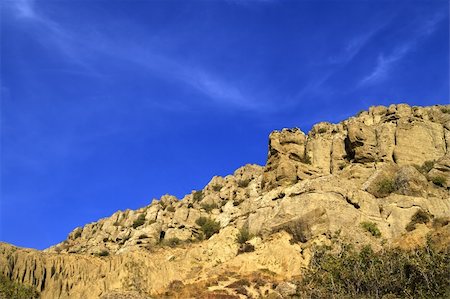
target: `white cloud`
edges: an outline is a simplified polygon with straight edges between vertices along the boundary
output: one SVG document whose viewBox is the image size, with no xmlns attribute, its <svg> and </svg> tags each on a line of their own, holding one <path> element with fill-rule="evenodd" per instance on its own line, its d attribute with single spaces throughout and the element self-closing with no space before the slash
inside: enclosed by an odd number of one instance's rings
<svg viewBox="0 0 450 299">
<path fill-rule="evenodd" d="M 235 84 L 226 80 L 219 75 L 204 68 L 198 65 L 191 65 L 186 63 L 182 63 L 170 57 L 162 55 L 151 49 L 145 49 L 141 46 L 139 47 L 130 45 L 126 48 L 121 49 L 115 46 L 109 41 L 108 49 L 117 49 L 113 52 L 110 50 L 108 54 L 122 60 L 129 61 L 143 68 L 150 70 L 153 74 L 163 78 L 169 81 L 177 81 L 197 91 L 206 96 L 216 103 L 226 106 L 233 107 L 239 109 L 260 110 L 264 109 L 263 105 L 256 103 L 253 96 L 249 96 L 240 88 Z M 106 42 L 101 43 L 106 44 Z"/>
<path fill-rule="evenodd" d="M 433 18 L 425 22 L 417 31 L 414 37 L 406 41 L 402 44 L 394 49 L 391 53 L 387 55 L 383 53 L 379 54 L 374 68 L 369 74 L 362 78 L 358 84 L 358 87 L 366 85 L 375 84 L 388 78 L 392 69 L 394 68 L 395 64 L 401 60 L 411 51 L 424 39 L 431 35 L 436 30 L 439 23 L 445 18 L 445 14 L 436 14 Z"/>
<path fill-rule="evenodd" d="M 360 81 L 359 85 L 363 85 L 375 83 L 381 81 L 387 77 L 393 66 L 396 62 L 400 60 L 411 50 L 412 46 L 411 44 L 405 44 L 399 48 L 395 49 L 394 52 L 386 56 L 382 54 L 378 56 L 376 65 L 374 70 Z"/>
<path fill-rule="evenodd" d="M 135 46 L 108 38 L 100 33 L 90 40 L 86 35 L 82 38 L 74 32 L 68 30 L 57 22 L 36 11 L 34 0 L 18 0 L 10 3 L 16 15 L 24 18 L 35 23 L 34 33 L 38 40 L 46 47 L 54 47 L 71 62 L 83 68 L 86 72 L 99 75 L 91 66 L 89 62 L 90 56 L 102 59 L 106 56 L 131 62 L 152 72 L 168 80 L 177 81 L 194 89 L 208 97 L 217 103 L 241 109 L 259 109 L 260 107 L 247 96 L 236 86 L 200 66 L 181 63 L 168 56 L 159 54 L 158 51 L 142 45 Z"/>
<path fill-rule="evenodd" d="M 26 18 L 30 18 L 32 19 L 36 18 L 36 14 L 34 8 L 34 0 L 14 0 L 10 1 L 6 1 L 6 4 L 10 5 L 18 17 Z"/>
<path fill-rule="evenodd" d="M 237 87 L 236 86 L 209 72 L 201 69 L 182 66 L 181 76 L 180 79 L 184 81 L 184 82 L 215 101 L 232 107 L 255 110 L 262 108 L 253 101 L 251 97 L 244 95 L 242 90 Z"/>
</svg>

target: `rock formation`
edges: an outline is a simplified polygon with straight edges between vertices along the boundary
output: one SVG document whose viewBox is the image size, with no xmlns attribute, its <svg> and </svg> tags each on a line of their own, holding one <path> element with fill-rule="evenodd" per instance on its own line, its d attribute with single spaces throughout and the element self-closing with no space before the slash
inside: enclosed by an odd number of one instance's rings
<svg viewBox="0 0 450 299">
<path fill-rule="evenodd" d="M 313 245 L 326 244 L 337 235 L 355 244 L 371 244 L 375 249 L 390 244 L 402 244 L 401 240 L 419 232 L 424 236 L 431 231 L 431 226 L 423 225 L 415 230 L 410 224 L 413 216 L 419 211 L 443 222 L 446 230 L 450 230 L 447 220 L 450 216 L 450 106 L 413 107 L 401 104 L 374 107 L 338 124 L 318 123 L 307 135 L 298 129 L 285 129 L 270 133 L 268 158 L 265 166 L 247 165 L 236 170 L 233 175 L 212 178 L 203 190 L 194 191 L 180 200 L 168 194 L 138 210 L 118 211 L 109 217 L 73 230 L 65 241 L 42 252 L 17 248 L 7 244 L 0 244 L 0 273 L 15 281 L 36 287 L 44 298 L 145 298 L 163 296 L 188 296 L 187 289 L 200 290 L 211 298 L 231 298 L 273 296 L 287 297 L 295 293 L 294 286 L 287 280 L 301 275 L 311 258 Z M 366 229 L 362 223 L 370 223 L 379 229 L 380 239 Z M 244 231 L 253 237 L 240 243 L 235 238 Z M 242 286 L 242 277 L 260 282 Z M 208 231 L 218 222 L 218 230 L 212 231 L 210 239 Z M 207 228 L 200 218 L 212 225 Z M 273 281 L 281 282 L 273 289 Z"/>
</svg>

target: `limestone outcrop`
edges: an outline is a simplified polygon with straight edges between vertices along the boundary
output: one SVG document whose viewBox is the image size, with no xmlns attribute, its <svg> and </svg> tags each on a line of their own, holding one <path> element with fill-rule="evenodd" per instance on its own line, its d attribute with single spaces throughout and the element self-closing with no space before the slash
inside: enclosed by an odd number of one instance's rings
<svg viewBox="0 0 450 299">
<path fill-rule="evenodd" d="M 311 259 L 312 249 L 316 244 L 327 244 L 337 236 L 355 244 L 371 244 L 376 250 L 386 245 L 397 246 L 402 238 L 412 240 L 411 234 L 423 236 L 432 230 L 431 222 L 416 226 L 410 224 L 415 214 L 424 213 L 449 229 L 450 209 L 450 106 L 414 107 L 401 104 L 374 107 L 338 124 L 318 123 L 307 135 L 299 129 L 285 129 L 270 133 L 267 162 L 265 166 L 245 165 L 226 177 L 215 176 L 202 190 L 195 190 L 180 200 L 173 196 L 166 195 L 137 210 L 119 211 L 108 217 L 73 230 L 65 241 L 42 252 L 16 248 L 6 244 L 0 244 L 0 272 L 11 279 L 37 288 L 45 298 L 144 298 L 163 296 L 176 297 L 187 289 L 200 288 L 215 298 L 213 294 L 223 294 L 235 298 L 272 296 L 276 298 L 288 297 L 296 286 L 285 281 L 300 275 Z M 367 222 L 378 230 L 380 235 L 367 230 Z M 255 282 L 249 285 L 240 285 L 242 277 Z M 244 231 L 249 235 L 241 243 L 237 237 Z M 274 281 L 281 282 L 272 288 Z"/>
</svg>

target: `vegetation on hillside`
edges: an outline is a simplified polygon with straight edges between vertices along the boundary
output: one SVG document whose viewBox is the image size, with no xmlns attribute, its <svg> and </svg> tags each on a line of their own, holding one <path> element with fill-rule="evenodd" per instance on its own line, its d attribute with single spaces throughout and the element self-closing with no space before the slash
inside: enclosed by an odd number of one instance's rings
<svg viewBox="0 0 450 299">
<path fill-rule="evenodd" d="M 384 249 L 375 253 L 369 245 L 358 251 L 348 244 L 341 245 L 339 252 L 334 252 L 328 247 L 318 247 L 314 255 L 304 278 L 299 284 L 299 292 L 301 297 L 312 298 L 450 298 L 450 244 L 444 250 L 438 251 L 429 241 L 426 246 L 409 251 L 405 251 L 398 249 Z"/>
<path fill-rule="evenodd" d="M 12 281 L 8 278 L 0 274 L 0 298 L 15 299 L 30 299 L 39 298 L 39 292 L 33 288 L 28 286 L 23 285 Z"/>
<path fill-rule="evenodd" d="M 142 226 L 145 222 L 145 216 L 147 215 L 143 214 L 140 214 L 138 217 L 133 223 L 132 227 L 136 229 L 137 227 Z"/>
<path fill-rule="evenodd" d="M 208 239 L 213 235 L 219 232 L 220 228 L 220 223 L 215 221 L 212 219 L 204 217 L 200 217 L 196 220 L 196 224 L 200 226 L 202 232 L 205 238 Z"/>
<path fill-rule="evenodd" d="M 377 237 L 377 238 L 381 236 L 381 233 L 376 223 L 371 222 L 367 221 L 363 222 L 360 225 L 362 228 L 370 233 L 371 233 L 372 236 Z"/>
</svg>

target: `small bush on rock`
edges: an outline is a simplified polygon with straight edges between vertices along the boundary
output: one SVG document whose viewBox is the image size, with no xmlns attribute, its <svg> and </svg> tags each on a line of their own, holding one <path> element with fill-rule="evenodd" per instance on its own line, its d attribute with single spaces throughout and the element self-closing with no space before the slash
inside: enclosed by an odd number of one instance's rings
<svg viewBox="0 0 450 299">
<path fill-rule="evenodd" d="M 196 224 L 199 225 L 206 239 L 208 239 L 213 235 L 219 232 L 220 230 L 220 223 L 213 220 L 209 218 L 204 217 L 200 217 L 196 220 Z"/>
<path fill-rule="evenodd" d="M 433 183 L 434 184 L 441 187 L 444 187 L 446 183 L 446 181 L 445 177 L 441 176 L 434 176 L 436 177 L 432 177 L 431 180 Z"/>
<path fill-rule="evenodd" d="M 311 236 L 310 227 L 306 220 L 300 218 L 287 223 L 278 228 L 274 230 L 277 231 L 283 230 L 290 234 L 292 238 L 291 242 L 295 242 L 297 243 L 299 242 L 304 243 L 310 239 Z"/>
<path fill-rule="evenodd" d="M 389 178 L 384 178 L 377 183 L 377 192 L 379 196 L 380 197 L 384 197 L 397 190 L 396 189 L 396 188 L 394 180 Z"/>
<path fill-rule="evenodd" d="M 200 205 L 202 206 L 201 207 L 208 213 L 210 213 L 213 209 L 217 209 L 218 207 L 219 206 L 215 203 L 208 204 L 204 203 Z"/>
<path fill-rule="evenodd" d="M 144 214 L 140 214 L 138 217 L 133 223 L 132 227 L 135 229 L 140 226 L 142 226 L 145 222 L 145 217 L 146 215 Z"/>
<path fill-rule="evenodd" d="M 245 227 L 244 227 L 240 229 L 238 234 L 236 238 L 237 243 L 242 244 L 243 244 L 250 240 L 253 236 L 249 231 L 249 229 Z"/>
<path fill-rule="evenodd" d="M 367 222 L 363 222 L 360 224 L 362 228 L 371 233 L 372 236 L 377 237 L 377 238 L 381 236 L 381 233 L 378 227 L 377 228 L 377 224 L 372 222 L 366 221 Z"/>
<path fill-rule="evenodd" d="M 202 200 L 204 196 L 203 193 L 203 191 L 202 190 L 198 190 L 199 191 L 195 191 L 193 194 L 193 200 L 194 202 L 198 202 Z"/>
<path fill-rule="evenodd" d="M 408 231 L 411 231 L 415 229 L 417 223 L 422 223 L 426 224 L 427 223 L 431 220 L 432 216 L 427 212 L 424 211 L 420 209 L 411 217 L 411 222 L 407 225 L 405 229 Z"/>
<path fill-rule="evenodd" d="M 244 180 L 239 180 L 237 183 L 240 188 L 245 188 L 249 185 L 250 181 L 250 179 L 242 179 Z"/>
<path fill-rule="evenodd" d="M 424 165 L 418 166 L 420 165 L 415 165 L 415 168 L 420 172 L 425 175 L 434 167 L 435 161 L 427 161 L 422 164 Z"/>
<path fill-rule="evenodd" d="M 81 237 L 82 233 L 82 230 L 77 230 L 75 234 L 74 235 L 74 239 L 76 239 L 80 237 Z"/>
<path fill-rule="evenodd" d="M 213 185 L 212 188 L 215 192 L 219 192 L 222 188 L 224 186 L 217 184 L 215 185 Z"/>
<path fill-rule="evenodd" d="M 305 154 L 303 158 L 302 158 L 300 162 L 304 163 L 305 164 L 311 165 L 312 163 L 310 156 L 306 153 Z"/>
<path fill-rule="evenodd" d="M 109 251 L 105 250 L 103 250 L 99 252 L 98 255 L 98 256 L 103 257 L 109 256 Z"/>
</svg>

